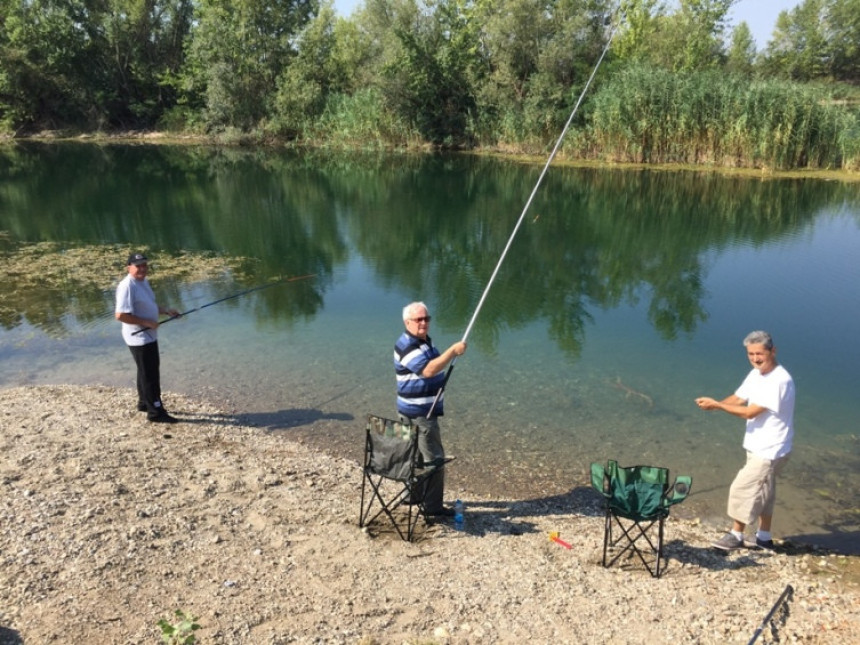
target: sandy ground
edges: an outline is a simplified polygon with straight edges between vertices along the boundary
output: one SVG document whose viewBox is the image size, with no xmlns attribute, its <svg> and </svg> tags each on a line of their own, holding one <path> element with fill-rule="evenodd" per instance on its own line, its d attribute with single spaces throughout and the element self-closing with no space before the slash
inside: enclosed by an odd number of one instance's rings
<svg viewBox="0 0 860 645">
<path fill-rule="evenodd" d="M 638 561 L 623 559 L 608 569 L 600 565 L 603 523 L 598 497 L 589 488 L 539 500 L 467 499 L 467 529 L 461 533 L 445 522 L 422 528 L 415 543 L 405 543 L 381 524 L 362 531 L 357 525 L 361 484 L 359 463 L 329 457 L 281 435 L 245 425 L 205 403 L 168 394 L 169 409 L 184 422 L 169 426 L 147 423 L 131 390 L 61 386 L 0 389 L 0 643 L 160 643 L 159 620 L 175 623 L 176 609 L 196 617 L 200 643 L 518 643 L 522 642 L 747 643 L 789 584 L 794 593 L 763 631 L 757 642 L 849 643 L 860 633 L 860 559 L 784 543 L 777 553 L 744 550 L 723 556 L 707 546 L 718 535 L 698 522 L 670 517 L 666 527 L 668 565 L 661 579 L 653 579 Z M 556 530 L 571 549 L 548 539 Z M 362 424 L 351 422 L 361 443 Z"/>
</svg>

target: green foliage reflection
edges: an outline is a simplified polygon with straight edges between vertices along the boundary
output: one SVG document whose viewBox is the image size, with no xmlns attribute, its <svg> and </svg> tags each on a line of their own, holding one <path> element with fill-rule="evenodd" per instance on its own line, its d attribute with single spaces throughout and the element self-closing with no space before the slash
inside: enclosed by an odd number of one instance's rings
<svg viewBox="0 0 860 645">
<path fill-rule="evenodd" d="M 17 242 L 57 241 L 65 248 L 86 245 L 121 245 L 150 248 L 154 254 L 177 256 L 187 251 L 248 260 L 243 274 L 211 276 L 206 283 L 212 300 L 279 277 L 316 274 L 310 283 L 254 293 L 252 312 L 261 322 L 283 325 L 312 316 L 322 307 L 334 273 L 358 253 L 379 287 L 433 303 L 434 314 L 445 331 L 464 331 L 537 178 L 539 168 L 467 156 L 333 155 L 192 148 L 115 146 L 24 146 L 0 148 L 0 229 Z M 850 185 L 812 180 L 761 180 L 696 173 L 554 168 L 550 171 L 499 272 L 469 339 L 493 353 L 501 332 L 545 320 L 552 340 L 567 353 L 579 355 L 595 311 L 639 304 L 658 333 L 667 340 L 691 333 L 708 317 L 704 305 L 708 254 L 741 244 L 760 245 L 795 234 L 824 209 L 858 201 Z M 81 290 L 33 292 L 4 317 L 4 326 L 13 327 L 26 320 L 45 329 L 68 315 L 86 320 L 81 303 L 110 310 L 110 291 L 102 287 L 81 300 Z M 167 283 L 168 295 L 182 298 L 182 281 Z"/>
</svg>

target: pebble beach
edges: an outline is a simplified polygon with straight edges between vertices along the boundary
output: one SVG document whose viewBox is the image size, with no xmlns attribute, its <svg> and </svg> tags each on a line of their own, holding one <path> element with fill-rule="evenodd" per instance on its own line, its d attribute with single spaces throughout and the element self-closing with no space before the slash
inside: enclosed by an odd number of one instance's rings
<svg viewBox="0 0 860 645">
<path fill-rule="evenodd" d="M 568 494 L 529 500 L 478 498 L 465 492 L 466 526 L 463 532 L 444 522 L 420 526 L 415 542 L 405 543 L 384 524 L 358 528 L 361 469 L 356 461 L 328 455 L 297 440 L 250 425 L 211 404 L 167 393 L 170 411 L 182 421 L 173 425 L 151 424 L 136 410 L 133 390 L 89 385 L 0 388 L 0 643 L 160 643 L 160 621 L 177 622 L 176 611 L 195 618 L 198 643 L 540 643 L 563 642 L 682 643 L 748 643 L 759 627 L 758 643 L 849 643 L 860 633 L 860 559 L 799 544 L 780 543 L 776 552 L 745 549 L 725 555 L 708 546 L 720 533 L 694 519 L 670 516 L 666 525 L 666 570 L 655 580 L 637 560 L 624 558 L 609 568 L 601 566 L 603 522 L 600 500 L 589 487 L 576 488 Z M 790 584 L 792 594 L 769 625 L 761 622 Z"/>
</svg>

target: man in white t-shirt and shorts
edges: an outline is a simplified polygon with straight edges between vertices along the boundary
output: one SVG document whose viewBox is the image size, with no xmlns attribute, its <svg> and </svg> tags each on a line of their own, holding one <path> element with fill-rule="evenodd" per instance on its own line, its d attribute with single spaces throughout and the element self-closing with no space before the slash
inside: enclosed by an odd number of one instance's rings
<svg viewBox="0 0 860 645">
<path fill-rule="evenodd" d="M 717 549 L 728 551 L 748 546 L 773 550 L 773 543 L 770 531 L 774 508 L 776 479 L 787 463 L 792 447 L 794 428 L 795 389 L 791 374 L 777 362 L 776 351 L 769 333 L 755 330 L 746 336 L 743 343 L 753 368 L 735 393 L 720 401 L 707 397 L 696 398 L 696 404 L 703 410 L 721 410 L 746 420 L 746 430 L 743 446 L 747 454 L 746 463 L 736 476 L 730 489 L 726 513 L 733 519 L 732 529 L 711 545 Z M 758 518 L 758 524 L 754 542 L 744 543 L 744 529 Z"/>
</svg>

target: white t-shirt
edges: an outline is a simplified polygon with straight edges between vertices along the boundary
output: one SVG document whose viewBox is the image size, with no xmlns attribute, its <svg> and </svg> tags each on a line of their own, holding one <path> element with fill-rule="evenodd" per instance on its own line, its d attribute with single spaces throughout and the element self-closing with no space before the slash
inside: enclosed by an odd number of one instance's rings
<svg viewBox="0 0 860 645">
<path fill-rule="evenodd" d="M 772 460 L 789 454 L 792 449 L 794 426 L 795 388 L 791 375 L 781 365 L 777 365 L 774 369 L 764 376 L 756 369 L 751 370 L 735 394 L 750 403 L 767 409 L 754 418 L 746 420 L 746 432 L 743 444 L 744 449 L 762 458 Z"/>
<path fill-rule="evenodd" d="M 137 280 L 129 274 L 119 283 L 116 293 L 115 313 L 128 313 L 146 319 L 157 320 L 159 313 L 154 293 L 147 279 Z M 157 341 L 157 331 L 144 328 L 138 325 L 122 323 L 122 336 L 128 346 L 138 346 Z M 133 333 L 142 329 L 147 330 L 137 334 Z"/>
</svg>

